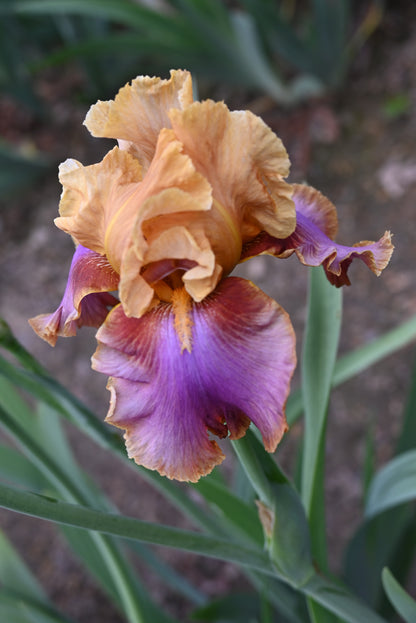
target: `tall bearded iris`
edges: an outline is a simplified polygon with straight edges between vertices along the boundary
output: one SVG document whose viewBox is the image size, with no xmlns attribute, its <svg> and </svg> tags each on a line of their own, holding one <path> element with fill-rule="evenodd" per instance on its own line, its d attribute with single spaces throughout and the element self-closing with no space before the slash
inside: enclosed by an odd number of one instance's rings
<svg viewBox="0 0 416 623">
<path fill-rule="evenodd" d="M 212 470 L 225 457 L 212 436 L 242 438 L 251 421 L 260 430 L 266 450 L 273 452 L 287 428 L 284 410 L 295 362 L 295 338 L 288 314 L 248 280 L 228 276 L 239 262 L 262 253 L 286 258 L 294 252 L 306 266 L 323 265 L 329 280 L 337 286 L 350 283 L 346 273 L 353 258 L 360 257 L 377 276 L 387 264 L 393 249 L 388 232 L 377 242 L 362 242 L 350 248 L 333 242 L 337 227 L 336 209 L 323 195 L 308 186 L 288 184 L 289 160 L 282 143 L 259 117 L 247 111 L 229 111 L 223 102 L 193 102 L 191 78 L 187 71 L 172 71 L 169 81 L 141 76 L 121 89 L 113 101 L 98 102 L 90 110 L 84 123 L 94 136 L 118 139 L 118 143 L 100 163 L 85 167 L 75 160 L 66 160 L 59 169 L 63 189 L 56 226 L 72 236 L 76 247 L 64 296 L 56 312 L 35 317 L 30 322 L 37 333 L 54 346 L 58 335 L 71 336 L 83 325 L 99 327 L 93 368 L 110 376 L 111 405 L 106 420 L 125 431 L 127 452 L 136 462 L 173 479 L 195 481 Z"/>
</svg>

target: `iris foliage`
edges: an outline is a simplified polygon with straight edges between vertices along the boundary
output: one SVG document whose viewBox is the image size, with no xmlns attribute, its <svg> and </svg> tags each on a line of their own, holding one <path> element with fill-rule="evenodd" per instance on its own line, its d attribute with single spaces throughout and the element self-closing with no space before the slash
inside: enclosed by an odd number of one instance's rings
<svg viewBox="0 0 416 623">
<path fill-rule="evenodd" d="M 238 460 L 236 468 L 239 484 L 229 485 L 215 472 L 186 489 L 127 460 L 122 441 L 83 404 L 48 374 L 14 337 L 5 323 L 1 324 L 0 393 L 0 415 L 2 427 L 12 444 L 3 442 L 0 454 L 0 505 L 5 508 L 56 522 L 67 542 L 128 622 L 174 620 L 150 599 L 129 558 L 138 555 L 161 579 L 194 606 L 196 620 L 247 621 L 248 612 L 254 621 L 312 622 L 316 621 L 375 622 L 390 621 L 394 609 L 409 623 L 415 620 L 415 603 L 401 586 L 406 584 L 416 541 L 408 538 L 414 524 L 415 472 L 415 449 L 416 431 L 413 420 L 416 383 L 411 388 L 396 457 L 370 477 L 362 520 L 347 549 L 342 579 L 333 577 L 328 569 L 325 538 L 324 467 L 326 416 L 331 387 L 338 385 L 416 338 L 416 317 L 366 345 L 336 360 L 341 305 L 340 292 L 328 284 L 321 268 L 311 269 L 308 317 L 303 349 L 302 388 L 293 392 L 287 407 L 290 424 L 303 415 L 305 427 L 299 486 L 288 477 L 251 432 L 233 444 Z M 66 437 L 63 421 L 67 421 L 145 478 L 188 518 L 199 531 L 179 529 L 124 516 L 77 464 Z M 67 621 L 64 615 L 57 611 L 4 534 L 0 540 L 0 612 L 5 620 Z M 238 564 L 255 589 L 241 598 L 233 594 L 210 602 L 203 592 L 152 553 L 147 544 L 157 544 Z M 196 503 L 194 490 L 206 503 Z M 311 386 L 320 388 L 311 397 Z"/>
</svg>

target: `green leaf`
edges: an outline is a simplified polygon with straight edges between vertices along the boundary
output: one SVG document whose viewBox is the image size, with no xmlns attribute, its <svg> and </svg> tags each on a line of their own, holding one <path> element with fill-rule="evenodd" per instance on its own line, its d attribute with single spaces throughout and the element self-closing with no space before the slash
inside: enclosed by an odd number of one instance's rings
<svg viewBox="0 0 416 623">
<path fill-rule="evenodd" d="M 13 621 L 13 623 L 71 623 L 71 621 L 60 612 L 57 611 L 49 605 L 36 599 L 28 597 L 12 589 L 0 589 L 0 614 L 8 618 L 3 618 L 4 621 Z"/>
<path fill-rule="evenodd" d="M 381 581 L 381 575 L 383 567 L 389 565 L 395 573 L 399 573 L 401 578 L 405 576 L 412 561 L 412 547 L 408 547 L 415 541 L 415 516 L 414 509 L 403 505 L 386 511 L 361 524 L 351 540 L 345 553 L 344 568 L 344 579 L 354 592 L 379 612 L 383 612 L 385 605 Z"/>
<path fill-rule="evenodd" d="M 308 609 L 310 618 L 312 623 L 335 623 L 341 620 L 333 614 L 320 604 L 312 599 L 308 599 Z"/>
<path fill-rule="evenodd" d="M 91 537 L 91 534 L 87 531 L 61 524 L 60 530 L 68 543 L 73 553 L 80 559 L 91 574 L 98 582 L 101 587 L 117 607 L 122 609 L 123 605 L 111 574 L 103 561 L 100 551 L 95 542 Z"/>
<path fill-rule="evenodd" d="M 281 581 L 269 576 L 255 574 L 250 570 L 248 574 L 253 585 L 259 594 L 267 596 L 267 598 L 279 614 L 281 618 L 277 618 L 279 623 L 302 623 L 309 622 L 309 620 L 304 597 L 300 591 L 294 589 Z"/>
<path fill-rule="evenodd" d="M 131 551 L 138 555 L 142 561 L 143 561 L 157 573 L 164 582 L 174 590 L 176 594 L 182 594 L 195 605 L 201 605 L 205 603 L 207 599 L 204 593 L 194 586 L 182 575 L 152 552 L 151 548 L 142 544 L 137 541 L 130 541 L 126 543 Z"/>
<path fill-rule="evenodd" d="M 7 431 L 15 439 L 22 449 L 49 481 L 53 488 L 70 501 L 90 503 L 89 492 L 82 489 L 81 484 L 83 480 L 82 473 L 77 468 L 73 471 L 74 462 L 63 436 L 59 433 L 60 429 L 56 425 L 50 428 L 54 435 L 48 438 L 48 430 L 44 431 L 44 435 L 41 439 L 47 447 L 53 440 L 57 445 L 52 449 L 46 450 L 33 434 L 33 424 L 27 428 L 23 427 L 18 418 L 11 416 L 9 412 L 0 406 L 0 421 Z M 109 591 L 110 596 L 117 593 L 129 623 L 143 623 L 147 621 L 165 622 L 167 618 L 150 602 L 145 591 L 141 586 L 116 545 L 109 538 L 93 532 L 89 535 L 90 543 L 90 549 L 83 552 L 87 557 L 87 562 L 90 569 L 102 580 L 102 573 L 97 569 L 96 558 L 99 557 L 102 565 L 106 567 L 113 586 Z M 62 452 L 62 461 L 57 463 L 55 452 Z M 88 555 L 93 550 L 95 557 L 88 559 Z M 69 471 L 65 471 L 69 464 Z"/>
<path fill-rule="evenodd" d="M 372 517 L 391 507 L 416 499 L 416 450 L 412 450 L 398 456 L 385 465 L 375 476 L 370 486 L 366 503 L 365 514 L 367 518 Z"/>
<path fill-rule="evenodd" d="M 334 2 L 330 0 L 312 0 L 313 12 L 313 22 L 312 27 L 313 33 L 313 37 L 310 42 L 310 51 L 314 56 L 314 67 L 315 71 L 328 85 L 333 86 L 339 85 L 344 77 L 346 58 L 347 29 L 349 25 L 349 3 L 344 1 Z"/>
<path fill-rule="evenodd" d="M 139 541 L 172 547 L 207 556 L 254 567 L 265 573 L 272 573 L 270 562 L 264 553 L 226 540 L 198 533 L 165 526 L 115 514 L 95 510 L 79 505 L 70 504 L 40 495 L 16 490 L 0 485 L 0 506 L 26 514 L 56 522 L 114 535 Z"/>
<path fill-rule="evenodd" d="M 337 386 L 358 374 L 377 362 L 407 345 L 416 339 L 416 314 L 411 318 L 364 346 L 343 356 L 337 363 L 334 371 L 333 386 Z"/>
<path fill-rule="evenodd" d="M 415 448 L 416 446 L 416 419 L 415 415 L 416 411 L 416 356 L 413 366 L 409 392 L 408 394 L 404 411 L 401 430 L 397 444 L 396 450 L 396 454 L 399 454 Z"/>
<path fill-rule="evenodd" d="M 390 601 L 398 613 L 404 620 L 407 623 L 414 623 L 416 620 L 416 602 L 400 585 L 391 573 L 388 568 L 383 569 L 382 578 L 383 586 L 387 594 Z"/>
<path fill-rule="evenodd" d="M 327 414 L 332 380 L 340 332 L 342 312 L 342 302 L 341 291 L 334 288 L 328 281 L 322 268 L 311 268 L 308 309 L 301 368 L 302 374 L 302 389 L 305 417 L 305 429 L 302 452 L 302 469 L 301 488 L 303 501 L 309 521 L 312 554 L 322 570 L 327 570 L 325 502 L 324 485 L 325 443 Z M 322 609 L 322 604 L 311 601 L 308 606 L 314 621 L 321 620 L 325 623 L 333 623 L 337 620 L 332 614 Z"/>
<path fill-rule="evenodd" d="M 56 612 L 49 602 L 40 584 L 3 533 L 0 530 L 0 620 L 16 623 L 32 621 L 36 623 L 64 623 L 68 621 L 62 613 Z"/>
<path fill-rule="evenodd" d="M 260 42 L 256 31 L 254 22 L 248 14 L 241 12 L 235 12 L 232 17 L 232 21 L 237 48 L 241 58 L 243 69 L 254 77 L 247 79 L 261 88 L 277 101 L 285 104 L 292 103 L 292 95 L 279 79 L 271 67 L 269 61 L 261 48 Z"/>
<path fill-rule="evenodd" d="M 256 21 L 257 28 L 262 37 L 268 45 L 272 54 L 276 55 L 284 59 L 292 65 L 304 72 L 310 72 L 312 67 L 310 52 L 296 32 L 295 25 L 283 16 L 283 11 L 273 2 L 258 2 L 258 0 L 244 0 L 244 4 L 246 8 Z"/>
<path fill-rule="evenodd" d="M 98 420 L 93 413 L 56 381 L 48 375 L 30 370 L 21 370 L 0 356 L 0 373 L 14 384 L 30 393 L 34 397 L 43 402 L 71 421 L 75 423 L 98 443 L 101 447 L 115 449 L 119 452 L 123 449 L 123 443 L 119 436 L 113 433 Z"/>
<path fill-rule="evenodd" d="M 15 623 L 33 621 L 37 623 L 55 623 L 68 621 L 62 613 L 58 613 L 50 604 L 42 587 L 3 533 L 0 530 L 0 620 Z"/>
<path fill-rule="evenodd" d="M 13 12 L 19 14 L 27 14 L 31 15 L 68 13 L 98 17 L 113 20 L 130 27 L 145 29 L 149 28 L 157 32 L 162 31 L 168 35 L 169 26 L 172 31 L 176 24 L 172 16 L 167 16 L 128 0 L 87 0 L 61 0 L 57 3 L 53 0 L 14 0 L 7 9 L 2 7 L 2 12 Z"/>
<path fill-rule="evenodd" d="M 3 588 L 10 589 L 15 589 L 19 586 L 19 591 L 22 596 L 37 599 L 46 600 L 46 596 L 42 587 L 26 565 L 22 560 L 4 534 L 0 530 L 0 584 Z"/>
<path fill-rule="evenodd" d="M 364 463 L 363 467 L 362 482 L 363 494 L 364 500 L 367 496 L 369 487 L 372 480 L 374 476 L 375 470 L 375 436 L 373 426 L 370 426 L 366 433 L 365 446 Z"/>
<path fill-rule="evenodd" d="M 410 318 L 410 319 L 367 344 L 341 357 L 335 364 L 333 377 L 331 383 L 332 388 L 336 387 L 357 375 L 361 372 L 407 345 L 416 339 L 416 314 Z M 288 401 L 286 412 L 289 425 L 291 425 L 302 415 L 303 409 L 303 403 L 301 391 L 297 390 L 291 394 Z"/>
<path fill-rule="evenodd" d="M 76 553 L 99 582 L 103 589 L 118 606 L 122 608 L 122 603 L 112 577 L 103 561 L 100 547 L 90 533 L 84 530 L 67 526 L 61 525 L 61 529 L 72 550 Z M 10 473 L 10 479 L 27 488 L 36 488 L 39 492 L 47 490 L 50 486 L 40 471 L 26 458 L 11 448 L 5 446 L 0 449 L 0 467 L 3 460 L 7 469 L 6 475 Z M 183 578 L 166 564 L 159 560 L 148 550 L 138 544 L 139 548 L 137 552 L 139 556 L 154 568 L 165 581 L 174 586 L 175 590 L 182 592 L 195 603 L 200 603 L 204 602 L 204 596 L 195 589 Z M 72 475 L 82 487 L 89 502 L 93 502 L 101 508 L 108 510 L 111 506 L 110 502 L 104 498 L 103 494 L 86 477 L 70 456 L 66 456 L 67 469 L 72 469 Z M 62 440 L 55 445 L 46 438 L 46 445 L 53 447 L 63 463 L 64 457 L 68 450 L 62 449 Z M 50 430 L 55 426 L 59 426 L 59 421 L 54 413 L 53 418 L 49 419 Z M 1 543 L 0 545 L 0 566 L 1 562 Z M 5 470 L 1 470 L 2 475 L 5 476 Z M 11 586 L 20 586 L 18 582 Z M 35 415 L 32 420 L 37 421 Z M 56 430 L 54 435 L 56 443 Z"/>
<path fill-rule="evenodd" d="M 41 472 L 36 468 L 32 464 L 29 460 L 13 448 L 0 443 L 0 475 L 3 480 L 7 481 L 11 484 L 22 486 L 24 488 L 42 492 L 47 487 L 45 478 Z"/>
<path fill-rule="evenodd" d="M 212 601 L 206 605 L 193 611 L 192 615 L 192 619 L 199 621 L 208 621 L 218 623 L 246 623 L 258 621 L 260 613 L 260 605 L 259 596 L 254 593 L 244 592 L 246 593 L 232 593 L 218 599 Z"/>
<path fill-rule="evenodd" d="M 78 491 L 71 478 L 64 470 L 36 441 L 31 435 L 29 431 L 22 426 L 19 421 L 10 416 L 10 413 L 0 406 L 0 421 L 5 430 L 13 437 L 34 463 L 54 487 L 59 491 L 65 492 L 71 500 L 79 499 Z"/>
<path fill-rule="evenodd" d="M 248 504 L 236 496 L 225 486 L 217 482 L 208 476 L 196 483 L 193 488 L 201 494 L 211 507 L 215 508 L 230 527 L 230 536 L 240 536 L 261 545 L 263 542 L 263 535 L 257 512 L 253 504 Z"/>
<path fill-rule="evenodd" d="M 364 602 L 362 602 L 345 588 L 319 575 L 314 575 L 301 589 L 317 603 L 324 607 L 326 610 L 340 618 L 344 623 L 386 623 L 386 620 L 381 617 L 370 609 Z"/>
<path fill-rule="evenodd" d="M 239 462 L 234 467 L 231 488 L 237 496 L 245 502 L 250 504 L 254 502 L 255 496 L 255 492 L 252 486 L 250 481 L 247 476 L 245 471 Z"/>
<path fill-rule="evenodd" d="M 305 427 L 302 470 L 302 497 L 310 523 L 313 554 L 322 568 L 326 568 L 324 489 L 324 467 L 325 439 L 327 412 L 341 325 L 342 307 L 341 290 L 333 287 L 328 281 L 322 268 L 311 268 L 307 321 L 306 325 L 302 359 L 302 389 L 305 417 Z"/>
<path fill-rule="evenodd" d="M 277 568 L 288 580 L 293 587 L 300 587 L 313 573 L 309 528 L 304 509 L 300 497 L 292 486 L 288 484 L 273 484 L 273 498 L 271 504 L 267 505 L 267 509 L 273 512 L 273 521 L 271 529 L 269 548 L 271 557 Z"/>
<path fill-rule="evenodd" d="M 293 586 L 300 586 L 313 572 L 312 567 L 308 526 L 303 506 L 298 494 L 275 462 L 252 433 L 248 431 L 243 439 L 232 442 L 240 462 L 260 498 L 258 505 L 260 518 L 263 525 L 267 546 L 272 560 L 280 575 Z"/>
</svg>

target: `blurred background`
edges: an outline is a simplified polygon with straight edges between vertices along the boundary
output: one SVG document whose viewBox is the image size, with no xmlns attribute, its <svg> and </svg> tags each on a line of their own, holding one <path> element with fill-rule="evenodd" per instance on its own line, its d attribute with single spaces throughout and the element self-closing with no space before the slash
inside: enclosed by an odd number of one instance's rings
<svg viewBox="0 0 416 623">
<path fill-rule="evenodd" d="M 261 116 L 283 140 L 292 162 L 291 182 L 307 181 L 328 196 L 337 206 L 340 223 L 339 241 L 346 244 L 379 237 L 389 228 L 394 234 L 395 252 L 391 264 L 379 281 L 361 265 L 351 267 L 352 288 L 344 292 L 345 309 L 341 353 L 359 347 L 416 313 L 415 249 L 416 127 L 416 3 L 409 0 L 241 0 L 0 0 L 0 312 L 27 348 L 72 391 L 104 418 L 109 400 L 104 378 L 90 370 L 90 357 L 95 347 L 94 332 L 84 328 L 73 340 L 61 340 L 54 350 L 37 338 L 26 323 L 28 317 L 55 309 L 61 299 L 73 250 L 71 239 L 53 226 L 60 195 L 56 166 L 69 156 L 87 164 L 99 161 L 113 143 L 91 137 L 81 124 L 90 105 L 98 99 L 111 99 L 124 83 L 141 74 L 167 76 L 171 67 L 192 70 L 200 99 L 223 99 L 231 109 L 250 109 Z M 376 466 L 389 459 L 400 424 L 412 363 L 412 348 L 408 347 L 335 391 L 330 406 L 327 470 L 328 527 L 333 569 L 343 569 L 342 552 L 360 518 L 362 486 L 368 435 L 374 435 L 373 459 Z M 79 622 L 117 623 L 122 620 L 68 549 L 58 531 L 44 523 L 0 511 L 0 524 L 43 584 L 54 603 Z M 123 512 L 140 518 L 184 526 L 184 519 L 146 483 L 69 428 L 69 434 L 80 463 L 90 470 Z M 293 258 L 283 261 L 260 256 L 237 269 L 275 298 L 291 315 L 300 345 L 305 313 L 308 271 Z M 218 562 L 160 550 L 161 555 L 213 597 L 245 586 L 237 569 Z M 187 620 L 190 606 L 172 590 L 161 586 L 156 574 L 143 567 L 142 575 L 151 593 L 181 620 Z M 293 451 L 302 433 L 301 423 L 295 425 L 278 451 L 280 460 L 291 471 Z M 229 447 L 224 473 L 233 463 Z"/>
</svg>

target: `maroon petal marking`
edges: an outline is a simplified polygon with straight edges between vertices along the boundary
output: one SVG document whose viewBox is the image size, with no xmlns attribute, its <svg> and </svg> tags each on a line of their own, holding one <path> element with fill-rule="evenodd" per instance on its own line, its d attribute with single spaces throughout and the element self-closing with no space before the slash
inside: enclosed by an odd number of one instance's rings
<svg viewBox="0 0 416 623">
<path fill-rule="evenodd" d="M 287 239 L 280 239 L 274 238 L 265 232 L 261 232 L 256 238 L 245 245 L 242 252 L 241 261 L 260 254 L 267 254 L 279 257 L 289 257 L 294 251 L 302 263 L 309 266 L 323 266 L 329 281 L 335 286 L 350 285 L 350 281 L 347 274 L 348 269 L 354 258 L 359 258 L 378 276 L 387 265 L 393 251 L 390 232 L 386 232 L 377 242 L 367 241 L 361 241 L 350 247 L 337 244 L 331 238 L 336 235 L 337 227 L 336 210 L 332 203 L 318 191 L 310 187 L 302 185 L 293 185 L 294 191 L 292 198 L 295 204 L 297 222 L 295 231 Z"/>
<path fill-rule="evenodd" d="M 118 299 L 108 292 L 118 289 L 119 277 L 107 261 L 105 257 L 80 245 L 76 249 L 72 260 L 65 292 L 61 302 L 56 311 L 52 313 L 39 315 L 28 320 L 32 327 L 39 336 L 54 347 L 58 336 L 70 337 L 76 334 L 77 328 L 84 326 L 90 326 L 99 327 L 104 321 L 110 308 L 118 303 Z"/>
<path fill-rule="evenodd" d="M 221 282 L 215 292 L 199 303 L 190 302 L 187 322 L 178 321 L 178 313 L 174 304 L 161 303 L 140 318 L 126 317 L 120 304 L 113 310 L 97 333 L 98 348 L 93 358 L 93 368 L 111 376 L 108 386 L 112 395 L 107 421 L 124 429 L 128 455 L 138 463 L 169 477 L 186 481 L 195 481 L 212 470 L 225 457 L 216 442 L 210 438 L 208 431 L 222 438 L 228 436 L 233 440 L 243 436 L 251 420 L 261 431 L 266 450 L 273 452 L 287 428 L 284 412 L 290 381 L 296 362 L 294 333 L 288 316 L 282 308 L 249 281 L 231 277 Z"/>
</svg>

